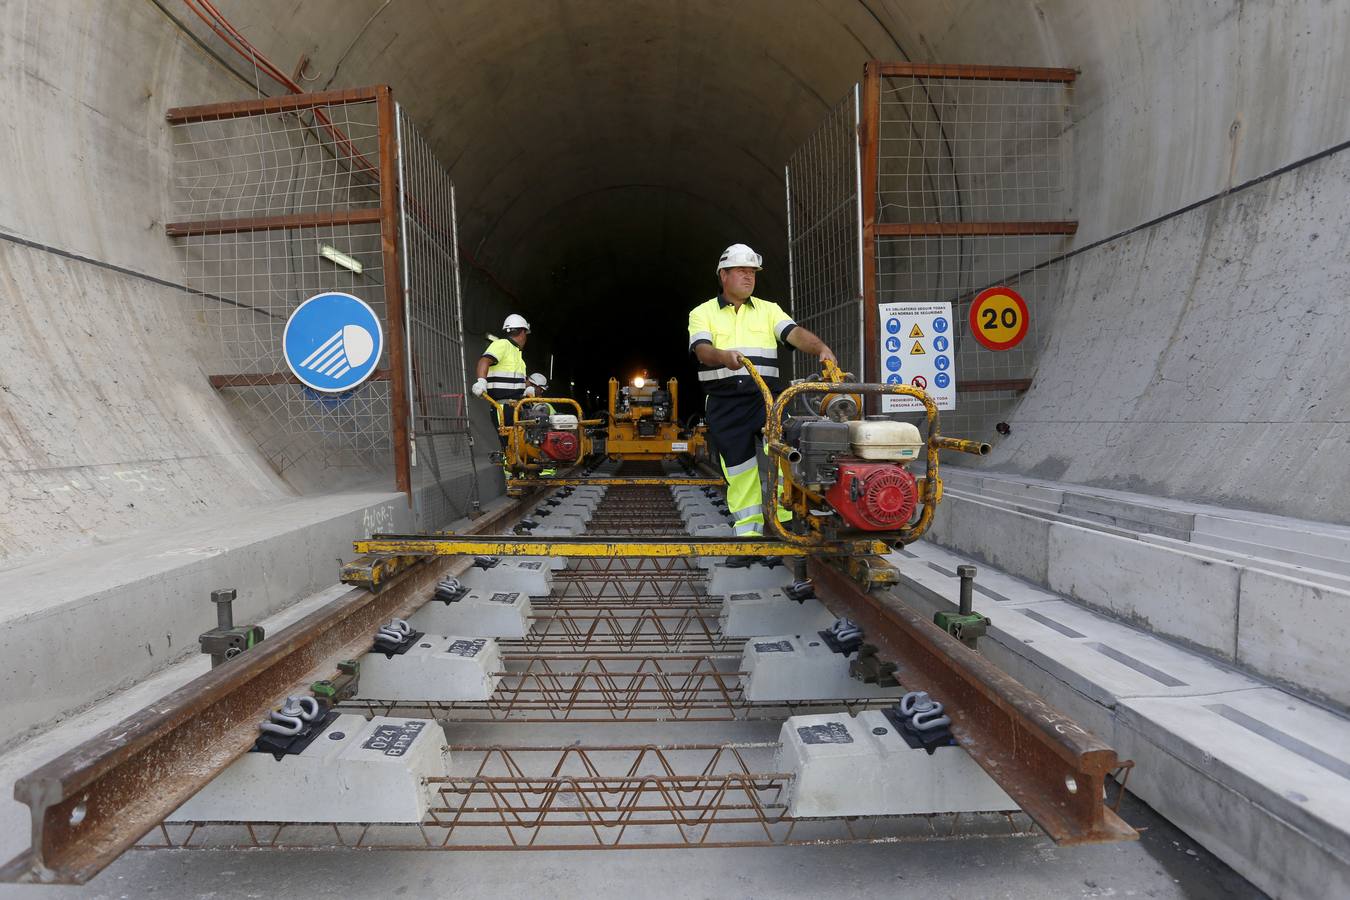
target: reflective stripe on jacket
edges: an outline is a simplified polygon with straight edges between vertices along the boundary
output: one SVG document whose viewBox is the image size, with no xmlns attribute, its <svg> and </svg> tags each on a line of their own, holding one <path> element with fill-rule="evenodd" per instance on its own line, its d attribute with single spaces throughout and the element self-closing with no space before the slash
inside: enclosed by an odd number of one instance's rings
<svg viewBox="0 0 1350 900">
<path fill-rule="evenodd" d="M 492 361 L 486 374 L 487 388 L 490 395 L 498 401 L 523 398 L 526 385 L 526 365 L 519 347 L 512 341 L 506 338 L 501 338 L 492 342 L 482 354 Z"/>
<path fill-rule="evenodd" d="M 717 350 L 737 350 L 755 365 L 774 393 L 781 389 L 781 372 L 778 350 L 796 324 L 776 303 L 751 296 L 739 308 L 720 295 L 694 308 L 689 315 L 689 348 L 692 353 L 700 343 L 709 343 Z M 700 385 L 707 394 L 731 394 L 758 391 L 746 371 L 698 364 Z"/>
</svg>

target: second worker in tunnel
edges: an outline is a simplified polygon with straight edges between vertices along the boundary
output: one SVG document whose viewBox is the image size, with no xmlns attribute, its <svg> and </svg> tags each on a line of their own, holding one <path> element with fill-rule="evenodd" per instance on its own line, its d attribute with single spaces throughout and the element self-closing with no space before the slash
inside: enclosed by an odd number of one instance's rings
<svg viewBox="0 0 1350 900">
<path fill-rule="evenodd" d="M 528 385 L 526 365 L 522 353 L 530 331 L 529 322 L 517 314 L 510 314 L 503 322 L 504 337 L 494 339 L 480 357 L 476 365 L 476 380 L 471 388 L 473 394 L 480 397 L 486 395 L 501 404 L 500 421 L 495 422 L 499 428 L 514 425 L 514 408 L 511 403 L 525 397 Z M 507 436 L 500 434 L 502 449 L 507 447 Z M 498 411 L 493 409 L 494 420 L 498 418 Z"/>
<path fill-rule="evenodd" d="M 710 434 L 719 451 L 722 470 L 727 482 L 727 503 L 735 519 L 735 536 L 760 536 L 763 532 L 763 502 L 760 466 L 760 448 L 766 412 L 762 395 L 742 363 L 749 359 L 763 376 L 771 392 L 781 391 L 779 345 L 788 345 L 825 361 L 836 361 L 833 351 L 817 336 L 799 325 L 776 303 L 753 296 L 757 273 L 762 267 L 762 257 L 744 244 L 733 244 L 722 253 L 716 270 L 720 286 L 719 295 L 695 307 L 688 316 L 689 348 L 698 360 L 700 385 L 707 395 L 706 419 Z M 790 519 L 790 513 L 779 509 L 780 520 Z"/>
</svg>

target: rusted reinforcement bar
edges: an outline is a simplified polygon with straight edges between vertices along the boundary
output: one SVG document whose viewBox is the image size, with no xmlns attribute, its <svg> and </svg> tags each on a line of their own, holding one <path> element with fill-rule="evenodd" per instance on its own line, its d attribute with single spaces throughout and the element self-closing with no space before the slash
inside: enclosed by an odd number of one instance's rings
<svg viewBox="0 0 1350 900">
<path fill-rule="evenodd" d="M 1076 220 L 1051 220 L 1047 221 L 962 221 L 940 222 L 881 223 L 875 224 L 875 234 L 879 237 L 935 236 L 1008 236 L 1031 235 L 1074 235 L 1079 225 Z"/>
<path fill-rule="evenodd" d="M 914 611 L 892 589 L 864 593 L 835 567 L 815 558 L 807 566 L 820 598 L 835 614 L 850 617 L 864 629 L 867 641 L 878 646 L 881 658 L 897 663 L 897 677 L 908 689 L 926 691 L 946 705 L 956 739 L 1057 844 L 1071 845 L 1136 839 L 1139 834 L 1103 803 L 1104 778 L 1119 765 L 1114 750 L 985 659 Z"/>
<path fill-rule="evenodd" d="M 236 387 L 256 387 L 283 384 L 301 384 L 300 380 L 291 372 L 276 372 L 272 373 L 245 373 L 225 375 L 208 375 L 210 385 L 217 389 Z M 388 381 L 390 377 L 390 369 L 376 369 L 366 380 L 370 381 Z"/>
<path fill-rule="evenodd" d="M 377 98 L 377 89 L 373 87 L 355 89 L 345 89 L 321 92 L 285 95 L 257 100 L 235 101 L 185 107 L 170 108 L 166 114 L 166 120 L 171 124 L 217 121 L 263 114 L 290 112 L 328 106 L 373 101 Z"/>
<path fill-rule="evenodd" d="M 166 235 L 170 237 L 181 237 L 211 235 L 257 231 L 346 226 L 360 224 L 373 224 L 381 221 L 381 210 L 377 208 L 337 210 L 257 217 L 174 222 L 165 225 Z"/>
<path fill-rule="evenodd" d="M 286 695 L 313 681 L 334 676 L 339 660 L 357 657 L 369 649 L 377 627 L 395 616 L 406 616 L 423 604 L 437 580 L 467 569 L 470 560 L 443 558 L 410 569 L 377 595 L 357 588 L 263 641 L 260 645 L 203 675 L 15 782 L 15 798 L 31 808 L 32 846 L 0 868 L 0 881 L 84 884 L 254 744 L 259 723 Z M 507 527 L 521 516 L 521 503 L 510 503 L 474 522 L 473 531 L 487 531 Z"/>
<path fill-rule="evenodd" d="M 1032 379 L 1028 378 L 1017 379 L 970 380 L 962 382 L 957 385 L 957 393 L 963 393 L 1008 391 L 1023 392 L 1028 391 L 1032 384 Z"/>
<path fill-rule="evenodd" d="M 1073 83 L 1077 78 L 1077 70 L 1069 68 L 1025 67 L 924 63 L 889 63 L 877 62 L 881 77 L 922 77 L 979 80 L 996 80 Z"/>
</svg>

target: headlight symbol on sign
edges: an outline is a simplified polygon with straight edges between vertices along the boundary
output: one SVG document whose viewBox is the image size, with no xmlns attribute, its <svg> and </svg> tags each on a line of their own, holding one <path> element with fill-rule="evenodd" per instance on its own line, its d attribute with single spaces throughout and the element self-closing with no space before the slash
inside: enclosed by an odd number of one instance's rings
<svg viewBox="0 0 1350 900">
<path fill-rule="evenodd" d="M 290 315 L 283 336 L 284 357 L 291 371 L 302 383 L 319 392 L 336 393 L 351 390 L 369 378 L 378 364 L 383 348 L 382 328 L 378 318 L 368 304 L 354 296 L 339 292 L 326 292 L 307 299 Z"/>
</svg>

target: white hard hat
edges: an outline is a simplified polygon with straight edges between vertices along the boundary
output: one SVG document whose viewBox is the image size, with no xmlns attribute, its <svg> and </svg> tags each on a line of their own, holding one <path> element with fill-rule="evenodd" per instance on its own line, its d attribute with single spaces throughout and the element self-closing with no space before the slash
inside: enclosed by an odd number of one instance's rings
<svg viewBox="0 0 1350 900">
<path fill-rule="evenodd" d="M 528 381 L 535 386 L 542 388 L 547 386 L 548 382 L 546 376 L 541 373 L 532 373 L 528 378 Z"/>
<path fill-rule="evenodd" d="M 516 329 L 523 329 L 528 333 L 530 330 L 530 326 L 527 320 L 523 317 L 517 314 L 511 314 L 506 317 L 503 324 L 503 330 L 509 332 Z"/>
<path fill-rule="evenodd" d="M 738 243 L 730 246 L 723 251 L 717 267 L 717 271 L 728 268 L 741 267 L 745 266 L 752 267 L 758 271 L 762 269 L 762 257 L 747 245 Z"/>
</svg>

